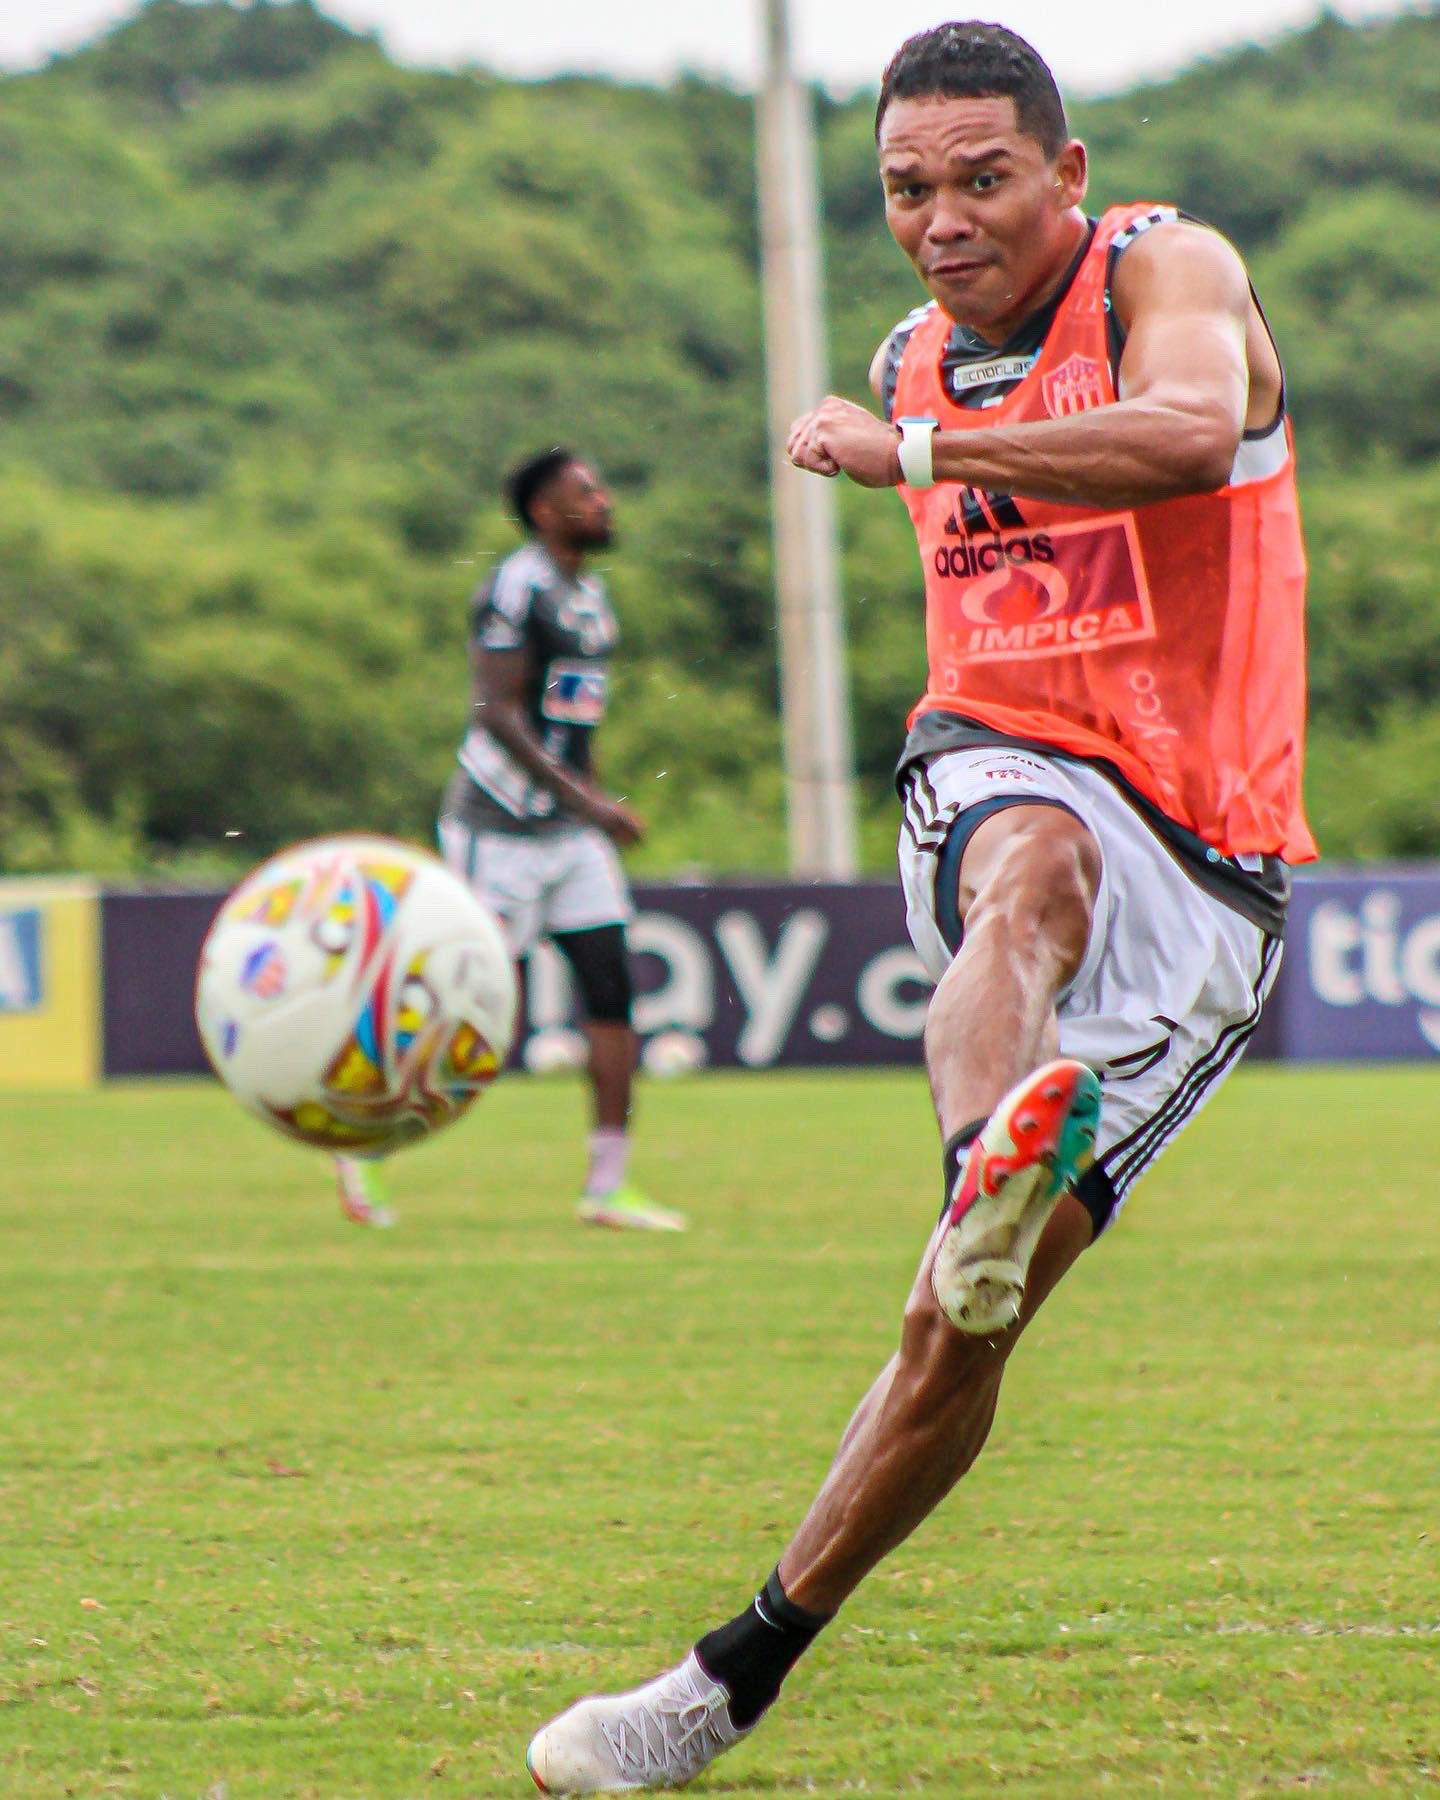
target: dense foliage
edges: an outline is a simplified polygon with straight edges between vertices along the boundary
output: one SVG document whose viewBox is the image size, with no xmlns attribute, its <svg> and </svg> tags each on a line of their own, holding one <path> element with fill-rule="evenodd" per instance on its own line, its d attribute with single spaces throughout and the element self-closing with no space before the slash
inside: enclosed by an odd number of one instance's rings
<svg viewBox="0 0 1440 1800">
<path fill-rule="evenodd" d="M 782 867 L 784 852 L 764 451 L 750 103 L 725 89 L 688 80 L 664 91 L 579 79 L 532 84 L 404 70 L 309 4 L 152 3 L 94 48 L 0 83 L 0 173 L 6 199 L 0 306 L 0 869 L 230 865 L 303 832 L 358 824 L 424 836 L 464 716 L 463 603 L 475 576 L 514 541 L 494 494 L 507 462 L 556 436 L 592 450 L 618 489 L 624 535 L 610 570 L 629 645 L 604 752 L 611 777 L 653 821 L 648 867 Z M 1440 129 L 1440 15 L 1424 13 L 1361 29 L 1326 18 L 1306 32 L 1075 112 L 1097 168 L 1093 198 L 1170 197 L 1229 230 L 1248 255 L 1285 351 L 1302 450 L 1314 573 L 1312 809 L 1331 855 L 1440 853 Z M 896 503 L 847 489 L 842 496 L 852 676 L 869 861 L 884 863 L 892 825 L 886 776 L 923 666 L 913 542 Z M 872 348 L 916 292 L 880 221 L 868 96 L 820 103 L 835 385 L 859 394 Z"/>
</svg>

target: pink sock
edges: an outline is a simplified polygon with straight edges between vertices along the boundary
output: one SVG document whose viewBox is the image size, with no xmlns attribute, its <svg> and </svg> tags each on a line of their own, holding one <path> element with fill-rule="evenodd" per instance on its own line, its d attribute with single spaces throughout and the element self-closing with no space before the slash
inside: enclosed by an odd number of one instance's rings
<svg viewBox="0 0 1440 1800">
<path fill-rule="evenodd" d="M 622 1128 L 600 1128 L 591 1133 L 589 1139 L 589 1168 L 586 1185 L 586 1194 L 592 1197 L 603 1197 L 612 1193 L 623 1184 L 629 1148 L 628 1133 Z"/>
</svg>

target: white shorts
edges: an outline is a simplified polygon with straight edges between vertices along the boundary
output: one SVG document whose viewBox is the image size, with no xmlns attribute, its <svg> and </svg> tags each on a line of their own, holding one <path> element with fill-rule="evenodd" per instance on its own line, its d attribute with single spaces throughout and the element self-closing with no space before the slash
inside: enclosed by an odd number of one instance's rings
<svg viewBox="0 0 1440 1800">
<path fill-rule="evenodd" d="M 1278 971 L 1281 943 L 1200 888 L 1109 779 L 1082 764 L 1004 747 L 943 752 L 914 767 L 907 778 L 899 857 L 911 942 L 937 982 L 953 958 L 936 915 L 936 876 L 949 828 L 962 812 L 997 801 L 1057 803 L 1083 821 L 1101 849 L 1102 872 L 1089 941 L 1078 975 L 1058 1001 L 1060 1051 L 1091 1066 L 1104 1084 L 1096 1160 L 1113 1189 L 1116 1212 L 1134 1183 L 1210 1098 L 1239 1059 Z"/>
<path fill-rule="evenodd" d="M 633 916 L 633 904 L 619 858 L 610 840 L 597 827 L 581 826 L 533 836 L 477 830 L 452 817 L 440 817 L 438 835 L 443 858 L 501 920 L 513 957 L 525 957 L 542 936 L 587 930 L 606 925 L 628 923 Z"/>
</svg>

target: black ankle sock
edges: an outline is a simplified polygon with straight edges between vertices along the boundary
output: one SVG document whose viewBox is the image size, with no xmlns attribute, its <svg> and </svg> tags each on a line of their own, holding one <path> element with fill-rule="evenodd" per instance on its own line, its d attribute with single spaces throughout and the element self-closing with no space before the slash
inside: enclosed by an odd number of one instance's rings
<svg viewBox="0 0 1440 1800">
<path fill-rule="evenodd" d="M 695 1655 L 713 1678 L 724 1683 L 731 1695 L 730 1714 L 733 1724 L 742 1730 L 750 1725 L 773 1703 L 787 1674 L 832 1615 L 814 1614 L 792 1603 L 785 1594 L 776 1569 L 752 1603 L 735 1619 L 702 1637 L 695 1645 Z"/>
<path fill-rule="evenodd" d="M 942 1216 L 953 1198 L 968 1150 L 987 1122 L 984 1117 L 971 1122 L 947 1140 L 942 1151 L 942 1177 L 944 1190 L 941 1211 Z"/>
</svg>

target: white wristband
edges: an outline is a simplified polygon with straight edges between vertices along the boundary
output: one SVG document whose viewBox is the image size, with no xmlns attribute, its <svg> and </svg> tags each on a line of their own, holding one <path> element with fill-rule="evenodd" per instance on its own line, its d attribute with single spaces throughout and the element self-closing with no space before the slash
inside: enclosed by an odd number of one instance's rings
<svg viewBox="0 0 1440 1800">
<path fill-rule="evenodd" d="M 901 434 L 898 450 L 898 458 L 906 485 L 917 488 L 934 486 L 932 439 L 939 422 L 933 417 L 903 417 L 895 421 Z"/>
</svg>

